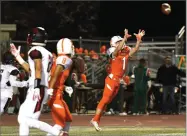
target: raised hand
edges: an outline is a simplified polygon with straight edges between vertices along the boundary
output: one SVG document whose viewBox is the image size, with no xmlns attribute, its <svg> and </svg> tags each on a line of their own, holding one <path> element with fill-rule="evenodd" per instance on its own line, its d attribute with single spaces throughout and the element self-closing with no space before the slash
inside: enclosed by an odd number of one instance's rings
<svg viewBox="0 0 187 136">
<path fill-rule="evenodd" d="M 20 53 L 21 46 L 19 46 L 17 50 L 16 46 L 12 43 L 10 45 L 10 51 L 14 57 L 17 57 Z"/>
<path fill-rule="evenodd" d="M 145 31 L 140 29 L 139 30 L 138 34 L 134 33 L 134 34 L 139 42 L 140 40 L 141 42 L 141 38 L 145 35 Z"/>
<path fill-rule="evenodd" d="M 129 35 L 128 33 L 128 29 L 125 29 L 124 32 L 124 38 L 128 39 L 129 38 L 133 35 Z"/>
</svg>

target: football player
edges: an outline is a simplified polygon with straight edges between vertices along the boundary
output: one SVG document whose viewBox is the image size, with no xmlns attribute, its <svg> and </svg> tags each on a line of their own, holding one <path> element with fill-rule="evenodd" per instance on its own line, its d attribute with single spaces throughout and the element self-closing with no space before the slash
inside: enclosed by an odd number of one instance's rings
<svg viewBox="0 0 187 136">
<path fill-rule="evenodd" d="M 48 80 L 51 67 L 53 59 L 51 53 L 47 50 L 45 48 L 47 41 L 47 33 L 44 28 L 40 27 L 37 27 L 32 29 L 32 30 L 28 35 L 27 41 L 28 45 L 32 48 L 28 51 L 28 63 L 24 61 L 20 55 L 19 49 L 17 50 L 14 44 L 11 44 L 11 52 L 15 57 L 16 59 L 25 70 L 30 74 L 29 79 L 29 87 L 26 98 L 24 102 L 21 106 L 19 111 L 18 120 L 20 126 L 19 129 L 19 135 L 22 136 L 28 136 L 29 134 L 29 128 L 37 128 L 48 133 L 50 133 L 54 135 L 60 135 L 61 132 L 55 128 L 44 122 L 38 120 L 40 116 L 43 106 L 48 97 L 47 89 L 48 87 Z"/>
<path fill-rule="evenodd" d="M 70 124 L 72 121 L 72 116 L 66 103 L 63 99 L 63 91 L 70 92 L 68 91 L 72 92 L 72 88 L 66 87 L 64 84 L 69 75 L 72 68 L 72 64 L 73 62 L 71 58 L 73 57 L 74 53 L 74 48 L 73 44 L 71 40 L 67 38 L 62 38 L 64 39 L 60 39 L 57 44 L 57 52 L 58 56 L 57 57 L 54 71 L 52 72 L 51 79 L 50 79 L 48 92 L 51 97 L 48 102 L 48 104 L 51 109 L 52 117 L 55 123 L 54 128 L 59 129 L 57 130 L 62 130 L 64 131 L 60 134 L 64 134 L 68 135 L 69 127 L 70 129 Z M 50 136 L 50 133 L 47 135 Z"/>
<path fill-rule="evenodd" d="M 131 49 L 127 45 L 126 47 L 125 42 L 127 39 L 128 38 L 132 36 L 128 34 L 128 30 L 126 28 L 124 31 L 124 38 L 119 37 L 121 36 L 116 36 L 112 37 L 110 42 L 111 46 L 108 51 L 108 55 L 110 56 L 111 60 L 111 70 L 110 74 L 106 77 L 105 81 L 105 85 L 102 99 L 100 101 L 97 107 L 95 116 L 94 117 L 91 121 L 90 123 L 95 127 L 96 131 L 101 131 L 101 129 L 99 126 L 100 119 L 104 110 L 106 109 L 106 107 L 112 100 L 116 95 L 119 89 L 120 84 L 120 80 L 123 76 L 127 67 L 128 60 L 129 56 L 131 56 L 136 52 L 138 51 L 140 43 L 141 43 L 141 39 L 145 34 L 144 30 L 139 30 L 139 33 L 137 34 L 133 34 L 136 36 L 137 40 L 137 42 L 135 48 Z"/>
<path fill-rule="evenodd" d="M 19 70 L 14 66 L 13 65 L 14 60 L 15 62 L 14 56 L 8 51 L 4 53 L 2 57 L 2 63 L 0 67 L 0 84 L 1 98 L 1 102 L 0 106 L 1 108 L 0 115 L 6 110 L 7 110 L 9 103 L 12 98 L 13 94 L 13 87 L 26 87 L 28 86 L 28 82 L 26 81 L 21 81 L 23 82 L 17 81 L 17 78 L 19 74 Z"/>
</svg>

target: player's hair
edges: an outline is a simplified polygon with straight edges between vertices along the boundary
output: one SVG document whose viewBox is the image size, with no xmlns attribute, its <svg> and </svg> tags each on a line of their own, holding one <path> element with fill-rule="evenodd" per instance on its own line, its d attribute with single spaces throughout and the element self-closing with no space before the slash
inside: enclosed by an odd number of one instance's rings
<svg viewBox="0 0 187 136">
<path fill-rule="evenodd" d="M 2 58 L 2 64 L 13 64 L 14 60 L 14 56 L 12 55 L 10 51 L 7 51 L 3 53 Z"/>
<path fill-rule="evenodd" d="M 143 58 L 142 57 L 139 61 L 139 63 L 144 65 L 146 62 L 147 61 Z"/>
<path fill-rule="evenodd" d="M 167 56 L 166 55 L 165 60 L 167 59 L 170 59 L 171 61 L 171 56 Z"/>
</svg>

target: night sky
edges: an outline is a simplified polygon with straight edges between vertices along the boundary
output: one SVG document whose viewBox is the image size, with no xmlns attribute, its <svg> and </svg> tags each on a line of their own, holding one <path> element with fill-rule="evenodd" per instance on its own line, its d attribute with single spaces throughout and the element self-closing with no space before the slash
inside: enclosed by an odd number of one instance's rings
<svg viewBox="0 0 187 136">
<path fill-rule="evenodd" d="M 100 25 L 101 35 L 104 36 L 111 36 L 117 34 L 123 34 L 123 32 L 124 28 L 128 28 L 130 32 L 134 33 L 134 32 L 138 31 L 139 28 L 144 29 L 146 32 L 146 36 L 152 37 L 159 36 L 172 36 L 176 35 L 181 28 L 182 26 L 186 24 L 186 6 L 185 1 L 175 2 L 167 2 L 171 5 L 172 10 L 170 15 L 164 15 L 161 11 L 161 4 L 165 2 L 163 1 L 156 1 L 150 2 L 142 1 L 138 2 L 132 1 L 131 2 L 125 1 L 116 2 L 110 1 L 112 2 L 101 2 L 100 6 L 101 10 L 100 15 Z"/>
<path fill-rule="evenodd" d="M 168 2 L 171 6 L 172 11 L 170 15 L 164 15 L 161 11 L 161 4 L 167 2 L 165 1 L 137 1 L 139 2 L 133 1 L 107 1 L 109 2 L 103 1 L 102 2 L 96 1 L 100 3 L 100 10 L 98 13 L 99 18 L 98 18 L 96 26 L 98 30 L 97 33 L 94 38 L 99 37 L 110 38 L 115 35 L 119 35 L 123 36 L 123 34 L 124 28 L 128 28 L 131 34 L 138 31 L 138 29 L 144 29 L 146 32 L 146 37 L 161 37 L 165 36 L 174 37 L 178 32 L 181 28 L 182 26 L 186 24 L 186 5 L 185 1 L 176 1 Z M 26 7 L 35 7 L 36 5 L 36 9 L 45 3 L 44 2 L 39 2 L 35 1 L 31 2 L 29 1 L 27 6 Z M 64 30 L 64 33 L 71 33 L 69 34 L 70 36 L 72 32 L 72 38 L 77 38 L 81 35 L 78 34 L 80 33 L 74 34 L 71 29 L 67 28 L 67 30 Z M 18 2 L 20 3 L 16 6 L 25 7 L 24 3 L 26 2 Z M 50 26 L 48 26 L 46 29 L 55 29 Z M 49 23 L 45 22 L 44 26 L 48 24 Z M 4 15 L 2 13 L 2 19 Z M 55 21 L 56 24 L 59 21 Z M 68 5 L 71 6 L 71 3 Z M 49 18 L 53 18 L 51 17 L 49 16 Z M 72 9 L 70 10 L 73 10 L 73 6 Z"/>
</svg>

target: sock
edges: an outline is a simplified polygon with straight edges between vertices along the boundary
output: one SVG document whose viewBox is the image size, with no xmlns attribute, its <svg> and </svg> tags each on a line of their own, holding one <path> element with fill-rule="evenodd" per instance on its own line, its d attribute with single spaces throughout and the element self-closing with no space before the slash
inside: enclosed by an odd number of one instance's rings
<svg viewBox="0 0 187 136">
<path fill-rule="evenodd" d="M 101 115 L 102 117 L 103 110 L 105 110 L 106 106 L 104 99 L 101 99 L 101 100 L 98 105 L 96 111 L 96 113 L 93 119 L 95 121 L 99 123 L 100 121 Z"/>
<path fill-rule="evenodd" d="M 101 109 L 97 109 L 96 112 L 96 113 L 93 119 L 95 121 L 98 123 L 100 122 L 100 119 L 102 115 L 102 110 Z"/>
<path fill-rule="evenodd" d="M 29 136 L 29 126 L 25 123 L 21 123 L 19 127 L 19 136 Z"/>
<path fill-rule="evenodd" d="M 55 124 L 53 127 L 53 129 L 57 129 L 59 131 L 63 130 L 61 129 L 63 128 L 59 125 Z M 54 136 L 50 133 L 48 133 L 47 136 Z"/>
<path fill-rule="evenodd" d="M 63 130 L 64 131 L 69 132 L 70 127 L 71 123 L 72 122 L 66 122 L 64 127 Z"/>
</svg>

